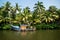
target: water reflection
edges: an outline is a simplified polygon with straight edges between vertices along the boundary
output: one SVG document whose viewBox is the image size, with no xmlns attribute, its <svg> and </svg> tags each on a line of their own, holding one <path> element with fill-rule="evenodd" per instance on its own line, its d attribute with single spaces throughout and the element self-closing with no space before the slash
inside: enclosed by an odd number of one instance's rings
<svg viewBox="0 0 60 40">
<path fill-rule="evenodd" d="M 39 31 L 30 31 L 24 32 L 12 31 L 0 31 L 0 40 L 60 40 L 60 36 L 59 33 L 60 35 L 60 30 L 41 30 Z"/>
<path fill-rule="evenodd" d="M 26 36 L 27 34 L 27 32 L 21 32 L 21 36 Z"/>
</svg>

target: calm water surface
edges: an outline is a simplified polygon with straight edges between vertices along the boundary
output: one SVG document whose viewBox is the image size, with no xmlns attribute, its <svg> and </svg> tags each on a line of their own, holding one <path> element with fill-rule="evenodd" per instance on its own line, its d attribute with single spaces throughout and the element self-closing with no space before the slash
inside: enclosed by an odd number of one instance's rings
<svg viewBox="0 0 60 40">
<path fill-rule="evenodd" d="M 36 31 L 24 32 L 11 31 L 0 31 L 0 40 L 60 40 L 60 30 L 39 30 L 41 31 Z"/>
</svg>

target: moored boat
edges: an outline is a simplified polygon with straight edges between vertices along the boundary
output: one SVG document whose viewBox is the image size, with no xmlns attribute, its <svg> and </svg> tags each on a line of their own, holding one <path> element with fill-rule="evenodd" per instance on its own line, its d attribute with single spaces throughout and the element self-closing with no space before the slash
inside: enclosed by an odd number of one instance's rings
<svg viewBox="0 0 60 40">
<path fill-rule="evenodd" d="M 20 27 L 18 26 L 11 25 L 11 30 L 19 31 L 20 29 Z"/>
<path fill-rule="evenodd" d="M 31 26 L 30 28 L 28 25 L 22 25 L 19 27 L 20 26 L 15 26 L 11 25 L 11 29 L 17 31 L 35 31 L 36 29 L 36 28 Z"/>
</svg>

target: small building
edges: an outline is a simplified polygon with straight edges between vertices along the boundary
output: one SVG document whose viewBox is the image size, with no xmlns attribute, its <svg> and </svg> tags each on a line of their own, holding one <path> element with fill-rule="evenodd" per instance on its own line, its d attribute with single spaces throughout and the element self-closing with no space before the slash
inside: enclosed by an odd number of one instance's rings
<svg viewBox="0 0 60 40">
<path fill-rule="evenodd" d="M 23 30 L 27 31 L 36 30 L 36 27 L 34 27 L 30 26 L 30 27 L 27 25 L 21 25 L 20 28 L 20 30 L 25 31 Z"/>
<path fill-rule="evenodd" d="M 20 28 L 20 30 L 26 30 L 27 29 L 27 25 L 21 25 Z"/>
<path fill-rule="evenodd" d="M 13 30 L 20 31 L 32 31 L 36 30 L 36 27 L 25 25 L 21 25 L 20 27 L 18 26 L 11 25 L 11 29 Z"/>
</svg>

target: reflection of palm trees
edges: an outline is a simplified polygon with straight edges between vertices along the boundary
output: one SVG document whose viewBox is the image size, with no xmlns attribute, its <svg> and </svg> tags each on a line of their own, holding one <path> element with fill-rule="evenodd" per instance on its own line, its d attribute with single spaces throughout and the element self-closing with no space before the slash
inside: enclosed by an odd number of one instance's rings
<svg viewBox="0 0 60 40">
<path fill-rule="evenodd" d="M 23 37 L 27 35 L 27 32 L 21 32 L 21 36 L 23 36 Z"/>
<path fill-rule="evenodd" d="M 30 37 L 34 34 L 35 34 L 36 31 L 32 31 L 28 32 L 28 31 L 23 32 L 25 31 L 21 32 L 21 36 L 23 37 L 27 36 Z"/>
</svg>

